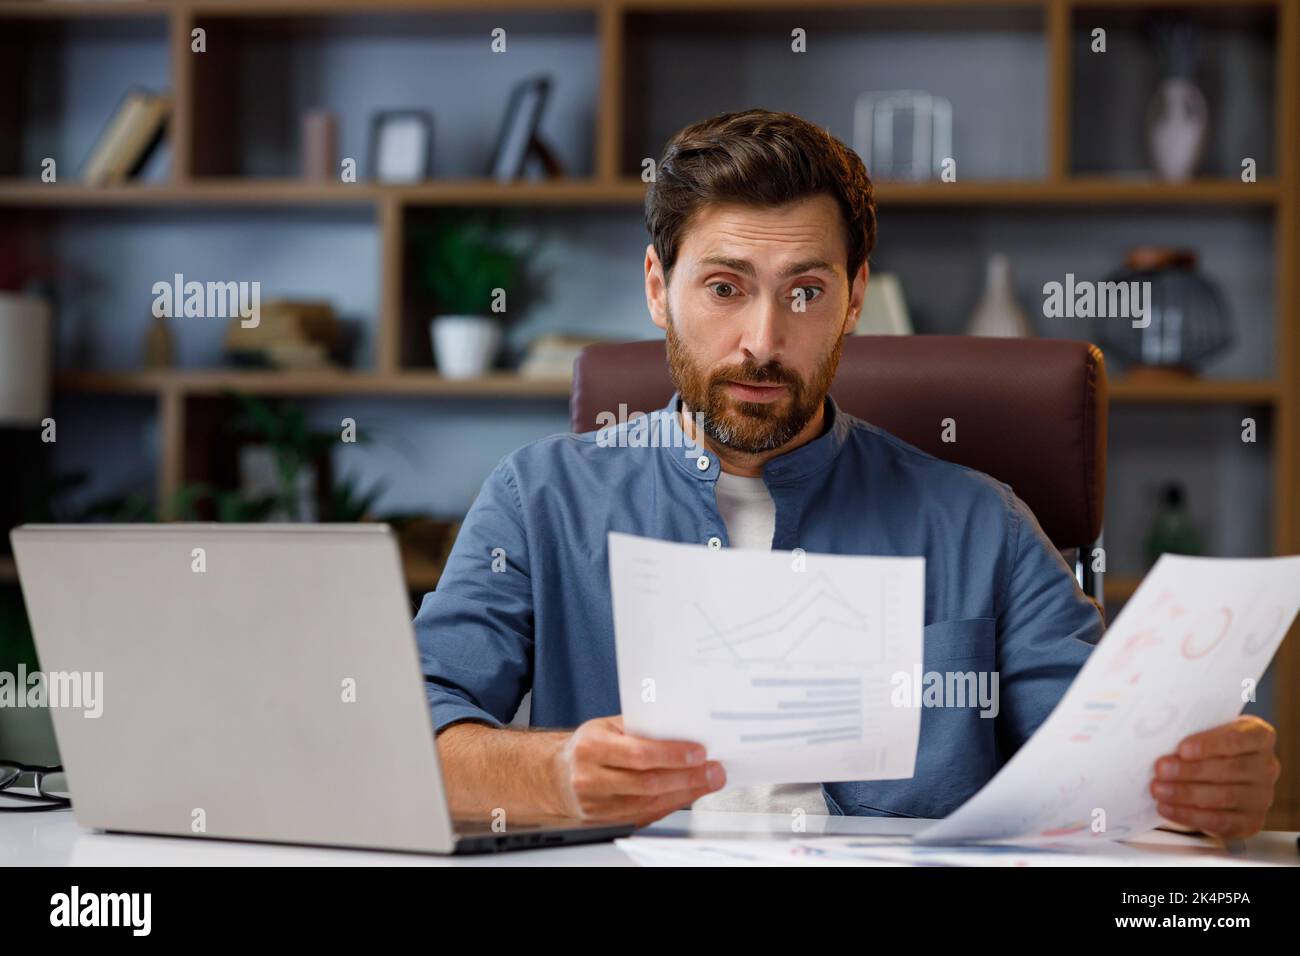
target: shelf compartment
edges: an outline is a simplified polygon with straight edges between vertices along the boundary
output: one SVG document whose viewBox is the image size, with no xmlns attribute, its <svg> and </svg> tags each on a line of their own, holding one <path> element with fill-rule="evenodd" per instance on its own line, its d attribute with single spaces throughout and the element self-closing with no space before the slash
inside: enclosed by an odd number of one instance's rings
<svg viewBox="0 0 1300 956">
<path fill-rule="evenodd" d="M 1276 43 L 1277 15 L 1272 3 L 1213 4 L 1101 5 L 1084 3 L 1074 7 L 1071 52 L 1070 169 L 1075 175 L 1118 176 L 1151 169 L 1146 142 L 1146 113 L 1164 74 L 1160 53 L 1149 30 L 1154 23 L 1186 23 L 1198 31 L 1198 56 L 1192 79 L 1207 101 L 1209 120 L 1206 144 L 1197 175 L 1240 181 L 1242 160 L 1248 156 L 1256 161 L 1256 176 L 1264 180 L 1277 171 L 1275 134 L 1277 69 Z M 1092 30 L 1105 29 L 1106 53 L 1092 53 Z"/>
<path fill-rule="evenodd" d="M 297 175 L 300 119 L 308 109 L 329 109 L 338 120 L 338 158 L 356 159 L 358 180 L 370 179 L 369 156 L 372 117 L 381 110 L 418 109 L 433 115 L 432 168 L 434 179 L 484 176 L 513 85 L 521 79 L 543 73 L 553 76 L 553 85 L 540 130 L 572 177 L 590 176 L 594 168 L 593 110 L 598 90 L 600 61 L 593 10 L 529 8 L 496 12 L 451 8 L 359 13 L 326 6 L 312 12 L 281 5 L 277 16 L 237 16 L 223 4 L 196 8 L 195 24 L 207 32 L 208 51 L 194 64 L 194 141 L 191 167 L 196 178 L 233 176 L 280 179 Z M 491 52 L 491 30 L 505 28 L 507 53 Z"/>
<path fill-rule="evenodd" d="M 341 205 L 374 203 L 390 199 L 405 205 L 473 205 L 642 206 L 647 188 L 638 178 L 627 177 L 611 182 L 581 177 L 545 181 L 501 183 L 485 179 L 451 179 L 408 185 L 370 183 L 322 184 L 295 178 L 254 178 L 205 176 L 182 185 L 137 183 L 95 188 L 78 184 L 43 184 L 30 179 L 0 178 L 0 207 L 87 207 L 125 205 Z M 1198 180 L 1181 184 L 1099 177 L 1080 177 L 1061 182 L 996 180 L 945 184 L 884 182 L 875 185 L 879 207 L 956 207 L 1109 206 L 1129 208 L 1172 206 L 1207 207 L 1274 207 L 1281 193 L 1275 179 L 1246 184 L 1231 180 Z"/>
<path fill-rule="evenodd" d="M 1041 179 L 1047 175 L 1048 103 L 1046 88 L 1048 52 L 1042 3 L 918 8 L 902 4 L 809 9 L 792 4 L 745 11 L 743 17 L 719 8 L 672 12 L 632 8 L 627 12 L 623 116 L 638 118 L 623 127 L 621 173 L 639 176 L 644 158 L 659 159 L 669 138 L 684 126 L 711 115 L 757 106 L 796 113 L 824 128 L 853 148 L 855 105 L 862 92 L 917 89 L 948 98 L 952 102 L 954 155 L 959 183 L 994 178 Z M 791 50 L 791 30 L 807 30 L 807 53 Z"/>
<path fill-rule="evenodd" d="M 170 89 L 167 9 L 152 3 L 153 16 L 137 16 L 139 4 L 120 12 L 106 7 L 100 16 L 59 16 L 57 5 L 28 3 L 33 15 L 13 17 L 13 8 L 0 10 L 0 87 L 7 92 L 0 100 L 0 177 L 25 179 L 39 186 L 45 158 L 55 159 L 58 184 L 48 184 L 51 189 L 78 182 L 85 163 L 127 92 L 136 86 L 160 93 Z M 169 147 L 165 139 L 145 163 L 140 175 L 155 182 L 170 176 Z"/>
<path fill-rule="evenodd" d="M 408 397 L 527 398 L 567 398 L 570 390 L 569 380 L 535 379 L 508 373 L 493 374 L 471 379 L 448 379 L 429 372 L 412 371 L 386 375 L 339 372 L 298 372 L 219 370 L 167 370 L 131 372 L 66 372 L 58 374 L 55 384 L 58 391 L 95 394 L 151 394 L 172 390 L 195 395 L 217 395 L 229 392 L 274 396 L 358 395 Z"/>
</svg>

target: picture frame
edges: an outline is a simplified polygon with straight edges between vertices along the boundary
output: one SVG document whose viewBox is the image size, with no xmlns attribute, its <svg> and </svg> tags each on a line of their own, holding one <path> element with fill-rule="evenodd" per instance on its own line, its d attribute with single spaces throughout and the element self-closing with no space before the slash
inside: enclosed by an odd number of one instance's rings
<svg viewBox="0 0 1300 956">
<path fill-rule="evenodd" d="M 412 109 L 380 111 L 372 117 L 368 159 L 368 170 L 370 179 L 377 182 L 394 183 L 418 182 L 430 178 L 432 171 L 433 118 L 427 111 Z"/>
<path fill-rule="evenodd" d="M 537 133 L 551 90 L 551 79 L 549 75 L 538 75 L 521 80 L 512 89 L 503 120 L 486 173 L 488 177 L 500 181 L 510 181 L 523 177 L 527 157 L 534 152 L 539 155 L 548 174 L 553 176 L 558 165 L 554 157 L 541 141 Z"/>
</svg>

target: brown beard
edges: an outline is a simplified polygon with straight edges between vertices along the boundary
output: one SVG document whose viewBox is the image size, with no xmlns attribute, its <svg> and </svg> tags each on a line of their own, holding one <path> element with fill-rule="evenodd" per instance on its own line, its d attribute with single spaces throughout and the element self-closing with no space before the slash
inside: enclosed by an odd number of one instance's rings
<svg viewBox="0 0 1300 956">
<path fill-rule="evenodd" d="M 760 366 L 750 360 L 740 365 L 728 365 L 707 373 L 697 365 L 676 333 L 670 309 L 668 310 L 667 355 L 673 381 L 690 412 L 701 416 L 704 433 L 716 444 L 744 453 L 759 453 L 780 448 L 800 433 L 821 407 L 836 373 L 843 346 L 843 336 L 839 334 L 807 383 L 795 372 L 776 362 Z M 763 384 L 780 383 L 786 386 L 787 394 L 773 404 L 732 399 L 725 386 L 728 381 Z"/>
</svg>

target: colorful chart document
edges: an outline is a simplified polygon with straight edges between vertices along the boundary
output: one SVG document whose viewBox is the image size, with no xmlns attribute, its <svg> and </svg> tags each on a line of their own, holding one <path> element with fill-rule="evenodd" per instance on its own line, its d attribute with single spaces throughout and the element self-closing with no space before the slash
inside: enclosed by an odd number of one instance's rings
<svg viewBox="0 0 1300 956">
<path fill-rule="evenodd" d="M 626 731 L 640 736 L 697 741 L 726 769 L 729 787 L 763 784 L 911 778 L 914 770 L 920 725 L 920 708 L 891 705 L 891 677 L 910 672 L 923 660 L 924 560 L 709 548 L 610 532 L 609 555 L 621 706 Z"/>
<path fill-rule="evenodd" d="M 1148 788 L 1156 759 L 1174 751 L 1184 737 L 1231 721 L 1242 711 L 1300 608 L 1300 557 L 1261 559 L 1214 559 L 1163 555 L 1106 633 L 1055 710 L 1032 737 L 982 790 L 947 818 L 916 835 L 917 842 L 1110 840 L 1128 838 L 1161 824 Z"/>
</svg>

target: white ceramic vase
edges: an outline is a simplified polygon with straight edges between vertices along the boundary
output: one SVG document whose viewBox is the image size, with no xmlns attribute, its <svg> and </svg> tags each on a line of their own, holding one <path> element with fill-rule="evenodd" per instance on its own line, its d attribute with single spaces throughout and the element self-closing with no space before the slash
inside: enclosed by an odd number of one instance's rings
<svg viewBox="0 0 1300 956">
<path fill-rule="evenodd" d="M 502 329 L 498 320 L 487 316 L 459 315 L 440 315 L 430 321 L 430 331 L 435 363 L 440 374 L 447 378 L 458 379 L 471 378 L 486 374 L 493 366 L 502 342 Z"/>
<path fill-rule="evenodd" d="M 1147 122 L 1147 137 L 1150 159 L 1158 176 L 1165 181 L 1182 182 L 1191 178 L 1199 162 L 1206 143 L 1208 123 L 1208 106 L 1200 90 L 1188 79 L 1170 78 L 1163 81 L 1148 107 Z"/>
<path fill-rule="evenodd" d="M 1032 330 L 1024 313 L 1015 297 L 1009 260 L 1004 254 L 993 254 L 988 260 L 985 289 L 968 325 L 967 335 L 989 337 L 1028 337 L 1032 335 Z"/>
</svg>

